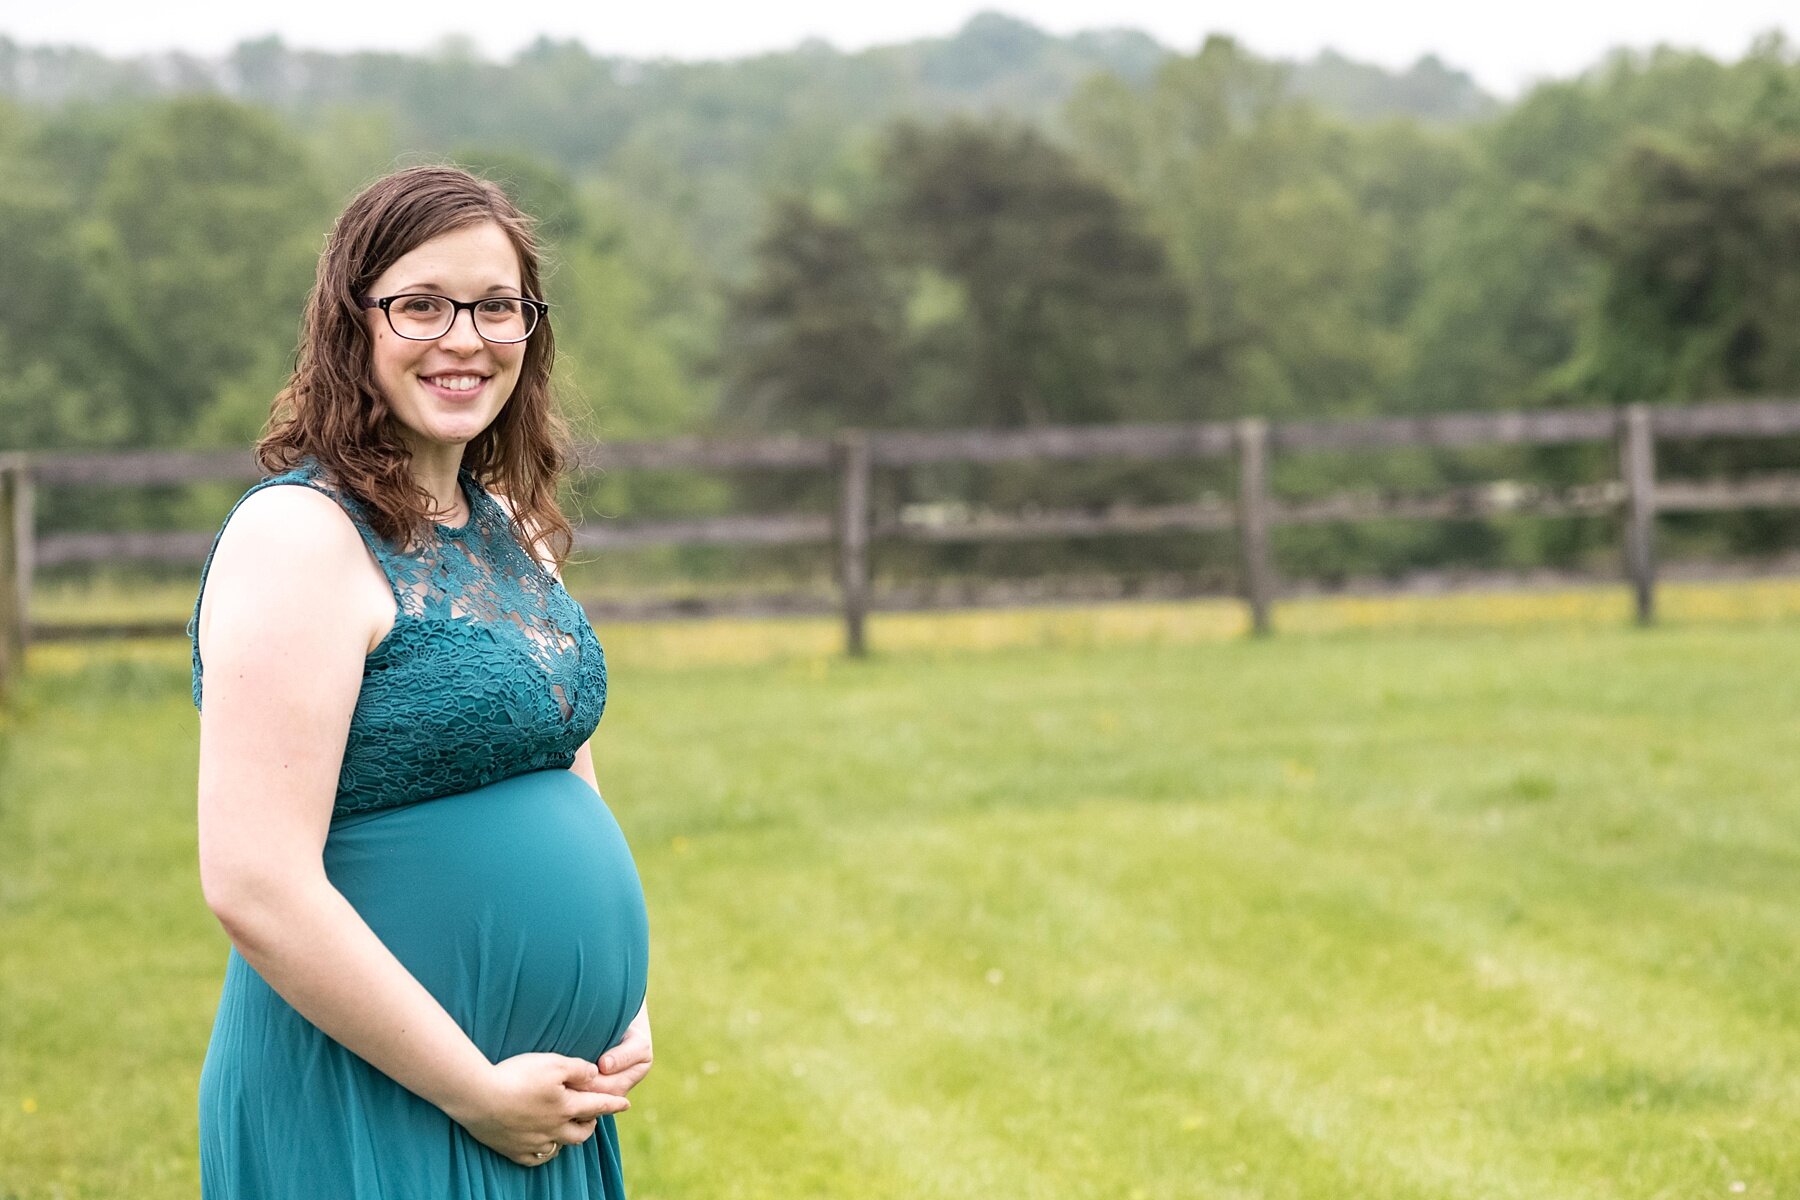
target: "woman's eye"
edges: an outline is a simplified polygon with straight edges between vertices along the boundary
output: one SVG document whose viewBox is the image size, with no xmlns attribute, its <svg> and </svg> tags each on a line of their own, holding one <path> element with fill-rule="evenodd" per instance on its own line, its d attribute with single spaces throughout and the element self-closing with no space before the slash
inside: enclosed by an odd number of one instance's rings
<svg viewBox="0 0 1800 1200">
<path fill-rule="evenodd" d="M 516 315 L 519 311 L 521 306 L 517 301 L 505 299 L 492 299 L 481 302 L 480 309 L 483 315 L 499 317 L 510 317 Z"/>
<path fill-rule="evenodd" d="M 409 315 L 420 316 L 428 316 L 437 313 L 442 307 L 441 302 L 429 297 L 412 297 L 405 301 L 402 307 L 402 311 Z"/>
</svg>

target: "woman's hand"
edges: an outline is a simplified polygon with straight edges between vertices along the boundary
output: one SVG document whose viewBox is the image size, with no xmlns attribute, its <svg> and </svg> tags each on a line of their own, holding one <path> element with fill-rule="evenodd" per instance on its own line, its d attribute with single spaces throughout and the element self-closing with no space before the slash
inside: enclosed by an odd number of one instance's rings
<svg viewBox="0 0 1800 1200">
<path fill-rule="evenodd" d="M 600 1079 L 599 1066 L 587 1060 L 549 1053 L 525 1053 L 496 1063 L 465 1110 L 449 1114 L 479 1141 L 514 1162 L 526 1166 L 540 1166 L 565 1145 L 578 1145 L 594 1135 L 598 1116 L 622 1112 L 629 1108 L 629 1100 L 596 1086 Z"/>
<path fill-rule="evenodd" d="M 598 1064 L 599 1077 L 591 1089 L 622 1098 L 645 1077 L 652 1065 L 652 1040 L 646 1000 L 619 1043 L 603 1054 Z"/>
</svg>

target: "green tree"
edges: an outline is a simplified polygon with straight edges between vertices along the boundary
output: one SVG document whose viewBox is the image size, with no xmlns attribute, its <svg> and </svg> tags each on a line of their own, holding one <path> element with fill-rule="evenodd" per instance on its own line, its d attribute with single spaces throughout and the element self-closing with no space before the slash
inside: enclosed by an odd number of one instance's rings
<svg viewBox="0 0 1800 1200">
<path fill-rule="evenodd" d="M 1378 410 L 1403 354 L 1392 311 L 1416 285 L 1393 263 L 1421 218 L 1419 189 L 1437 186 L 1438 165 L 1405 179 L 1414 194 L 1394 196 L 1364 164 L 1364 138 L 1291 95 L 1287 70 L 1247 54 L 1228 38 L 1213 37 L 1195 55 L 1166 61 L 1146 94 L 1098 79 L 1071 102 L 1068 121 L 1084 159 L 1141 205 L 1164 243 L 1186 294 L 1190 342 L 1206 388 L 1227 410 L 1276 416 Z M 1414 146 L 1394 152 L 1403 135 L 1387 131 L 1379 148 L 1409 171 L 1432 157 Z"/>
<path fill-rule="evenodd" d="M 842 426 L 885 427 L 906 424 L 901 367 L 904 308 L 891 268 L 879 260 L 864 232 L 847 220 L 826 216 L 800 197 L 788 196 L 775 201 L 756 251 L 756 272 L 748 283 L 732 293 L 729 331 L 723 357 L 727 366 L 724 423 L 741 428 L 826 432 Z"/>
<path fill-rule="evenodd" d="M 1570 372 L 1579 390 L 1617 400 L 1699 400 L 1721 395 L 1787 392 L 1800 381 L 1800 219 L 1800 136 L 1716 129 L 1690 140 L 1650 139 L 1631 147 L 1605 181 L 1597 207 L 1576 226 L 1581 243 L 1600 264 L 1594 300 Z"/>
<path fill-rule="evenodd" d="M 897 260 L 923 272 L 924 317 L 914 348 L 915 357 L 944 356 L 954 367 L 942 392 L 915 397 L 920 416 L 932 423 L 1002 427 L 1134 419 L 1200 413 L 1199 401 L 1184 386 L 1184 302 L 1162 249 L 1120 197 L 1042 135 L 1022 125 L 957 121 L 932 128 L 903 122 L 887 138 L 881 164 L 887 195 L 877 216 Z M 956 295 L 932 302 L 931 289 L 948 283 Z"/>
<path fill-rule="evenodd" d="M 236 381 L 254 373 L 262 409 L 281 380 L 280 357 L 295 345 L 298 317 L 329 215 L 330 201 L 313 177 L 302 146 L 271 117 L 222 99 L 203 97 L 171 101 L 159 107 L 126 138 L 109 165 L 96 205 L 100 258 L 109 281 L 115 327 L 141 369 L 133 384 L 130 435 L 141 444 L 179 445 Z"/>
<path fill-rule="evenodd" d="M 54 154 L 86 145 L 77 137 L 71 145 L 49 139 L 49 129 L 13 107 L 0 104 L 0 176 L 8 182 L 0 191 L 0 290 L 0 361 L 7 365 L 0 383 L 0 450 L 117 444 L 127 434 L 127 384 L 133 364 L 122 352 L 110 318 L 118 302 L 87 252 L 79 199 Z M 67 119 L 57 123 L 65 133 L 87 126 Z"/>
</svg>

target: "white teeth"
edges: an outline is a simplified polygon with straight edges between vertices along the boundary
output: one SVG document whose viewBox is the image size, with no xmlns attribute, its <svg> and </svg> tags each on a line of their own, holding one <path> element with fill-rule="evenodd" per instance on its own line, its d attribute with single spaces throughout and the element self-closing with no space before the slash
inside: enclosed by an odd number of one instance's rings
<svg viewBox="0 0 1800 1200">
<path fill-rule="evenodd" d="M 448 390 L 461 391 L 468 391 L 476 389 L 483 381 L 481 376 L 439 376 L 429 378 L 429 382 Z"/>
</svg>

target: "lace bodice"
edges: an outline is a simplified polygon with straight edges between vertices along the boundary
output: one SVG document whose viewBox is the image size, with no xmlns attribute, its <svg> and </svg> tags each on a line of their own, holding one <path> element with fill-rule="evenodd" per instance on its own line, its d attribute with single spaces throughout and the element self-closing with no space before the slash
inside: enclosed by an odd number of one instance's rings
<svg viewBox="0 0 1800 1200">
<path fill-rule="evenodd" d="M 292 470 L 260 479 L 232 508 L 263 487 L 294 483 L 321 491 L 343 506 L 390 583 L 398 609 L 393 627 L 368 654 L 343 756 L 333 815 L 396 806 L 474 789 L 526 771 L 572 765 L 576 751 L 592 735 L 606 704 L 605 656 L 583 612 L 557 579 L 530 556 L 512 533 L 508 515 L 465 468 L 458 476 L 472 515 L 461 527 L 434 526 L 429 545 L 400 551 L 375 535 L 355 497 L 330 485 L 310 456 Z M 187 630 L 192 644 L 193 703 L 202 707 L 203 675 L 198 639 L 199 595 Z M 200 576 L 201 594 L 218 540 L 216 536 Z"/>
</svg>

